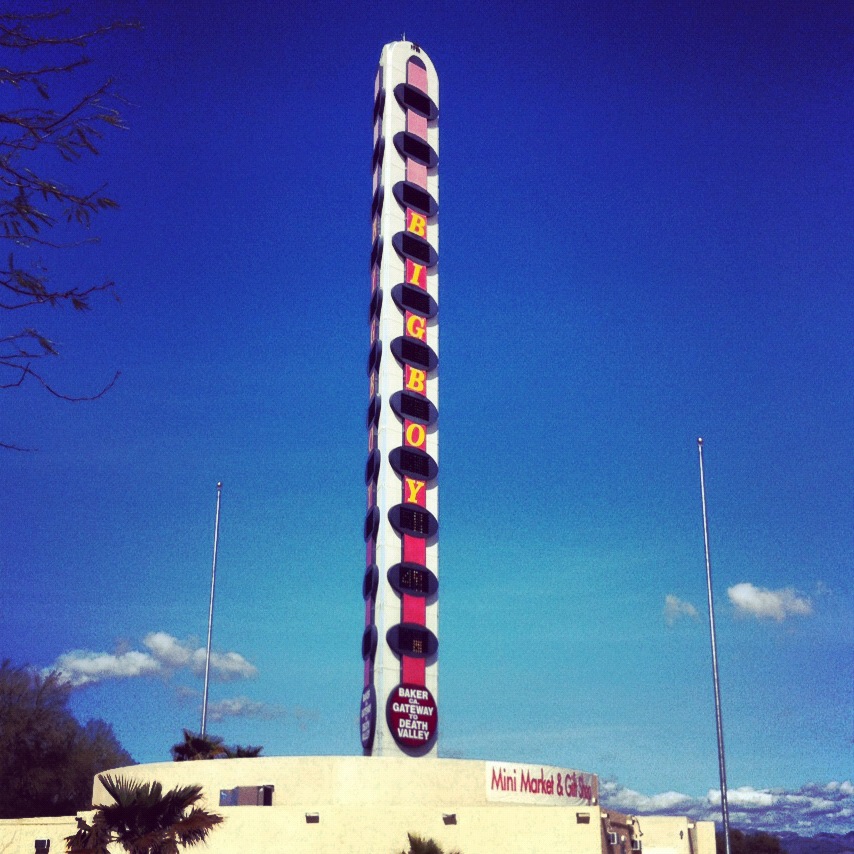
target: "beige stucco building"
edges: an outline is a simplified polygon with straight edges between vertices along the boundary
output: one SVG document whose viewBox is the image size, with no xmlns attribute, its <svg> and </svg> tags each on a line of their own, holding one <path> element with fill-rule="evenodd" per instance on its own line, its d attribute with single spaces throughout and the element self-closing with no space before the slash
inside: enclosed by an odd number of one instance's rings
<svg viewBox="0 0 854 854">
<path fill-rule="evenodd" d="M 205 805 L 223 815 L 226 821 L 211 834 L 208 844 L 192 849 L 217 854 L 328 854 L 395 854 L 408 848 L 407 833 L 434 838 L 447 853 L 458 850 L 462 854 L 633 854 L 715 854 L 714 824 L 680 817 L 648 817 L 624 815 L 599 804 L 596 776 L 554 767 L 467 760 L 355 757 L 274 757 L 135 765 L 109 773 L 137 780 L 157 780 L 166 788 L 194 783 L 203 786 Z M 0 821 L 0 854 L 63 853 L 65 837 L 77 830 L 73 817 Z M 96 778 L 92 803 L 108 802 L 108 796 Z"/>
</svg>

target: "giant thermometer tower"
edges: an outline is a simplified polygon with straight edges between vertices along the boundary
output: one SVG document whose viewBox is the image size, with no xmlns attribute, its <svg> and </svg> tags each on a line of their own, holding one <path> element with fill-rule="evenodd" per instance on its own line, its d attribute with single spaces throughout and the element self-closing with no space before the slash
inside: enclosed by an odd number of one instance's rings
<svg viewBox="0 0 854 854">
<path fill-rule="evenodd" d="M 375 82 L 374 123 L 370 324 L 368 432 L 368 457 L 366 466 L 367 512 L 365 520 L 366 570 L 364 578 L 365 624 L 362 646 L 364 681 L 361 708 L 361 737 L 364 753 L 377 756 L 436 755 L 438 727 L 438 485 L 438 79 L 430 59 L 414 44 L 400 40 L 383 47 Z"/>
</svg>

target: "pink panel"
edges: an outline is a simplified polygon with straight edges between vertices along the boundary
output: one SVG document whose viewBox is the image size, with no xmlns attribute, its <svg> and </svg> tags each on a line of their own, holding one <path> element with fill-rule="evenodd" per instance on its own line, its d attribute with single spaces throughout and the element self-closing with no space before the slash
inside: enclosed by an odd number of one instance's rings
<svg viewBox="0 0 854 854">
<path fill-rule="evenodd" d="M 406 180 L 426 190 L 427 188 L 427 167 L 414 161 L 411 159 L 407 159 L 406 170 Z"/>
<path fill-rule="evenodd" d="M 427 141 L 427 121 L 426 117 L 420 115 L 411 110 L 407 110 L 406 115 L 406 130 L 426 141 Z"/>
<path fill-rule="evenodd" d="M 428 92 L 427 74 L 426 69 L 422 68 L 414 62 L 411 61 L 407 63 L 407 82 L 419 89 L 424 93 Z"/>
</svg>

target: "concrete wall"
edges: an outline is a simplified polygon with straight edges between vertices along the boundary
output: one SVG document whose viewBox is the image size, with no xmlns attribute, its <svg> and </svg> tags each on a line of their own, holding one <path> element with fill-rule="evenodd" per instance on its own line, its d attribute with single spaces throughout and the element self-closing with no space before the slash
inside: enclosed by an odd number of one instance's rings
<svg viewBox="0 0 854 854">
<path fill-rule="evenodd" d="M 50 854 L 62 854 L 65 850 L 65 838 L 77 831 L 75 817 L 69 817 L 18 819 L 8 819 L 0 820 L 0 854 L 35 854 L 35 839 L 50 839 Z"/>
<path fill-rule="evenodd" d="M 408 849 L 408 832 L 435 839 L 447 853 L 475 854 L 633 854 L 632 840 L 641 842 L 641 854 L 714 854 L 714 824 L 691 822 L 683 817 L 631 817 L 593 804 L 545 801 L 541 804 L 492 802 L 488 782 L 488 763 L 478 761 L 364 757 L 261 757 L 253 759 L 204 761 L 133 766 L 109 772 L 132 780 L 158 781 L 167 789 L 180 785 L 201 784 L 207 807 L 224 816 L 225 822 L 212 833 L 208 844 L 192 850 L 214 854 L 395 854 Z M 33 854 L 35 839 L 51 839 L 50 854 L 64 853 L 64 838 L 76 831 L 75 817 L 0 821 L 0 854 Z M 219 791 L 261 785 L 274 785 L 272 806 L 219 806 Z M 96 779 L 93 804 L 110 800 Z M 616 833 L 616 843 L 609 842 L 609 832 Z"/>
<path fill-rule="evenodd" d="M 298 805 L 312 811 L 330 804 L 341 805 L 365 803 L 388 805 L 479 805 L 485 803 L 484 763 L 478 761 L 349 756 L 273 757 L 185 762 L 170 762 L 131 766 L 108 772 L 113 776 L 121 776 L 135 780 L 157 780 L 166 788 L 189 784 L 202 785 L 208 806 L 219 808 L 219 790 L 243 786 L 271 785 L 275 786 L 273 806 Z M 96 777 L 93 792 L 93 804 L 104 803 L 108 797 Z"/>
<path fill-rule="evenodd" d="M 395 854 L 408 849 L 407 833 L 434 838 L 447 853 L 460 850 L 464 854 L 494 854 L 498 852 L 517 854 L 553 854 L 562 850 L 576 854 L 602 854 L 596 824 L 578 825 L 570 811 L 551 807 L 503 806 L 465 807 L 452 814 L 455 824 L 446 824 L 448 814 L 436 809 L 412 807 L 328 807 L 317 812 L 318 823 L 307 823 L 305 812 L 291 807 L 241 807 L 221 808 L 227 822 L 210 837 L 209 854 L 244 851 L 263 852 L 288 852 L 294 854 Z"/>
</svg>

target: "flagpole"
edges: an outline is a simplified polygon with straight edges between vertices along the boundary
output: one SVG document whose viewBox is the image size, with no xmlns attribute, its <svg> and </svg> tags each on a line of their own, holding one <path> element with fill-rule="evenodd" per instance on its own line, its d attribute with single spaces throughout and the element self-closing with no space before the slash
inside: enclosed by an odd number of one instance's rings
<svg viewBox="0 0 854 854">
<path fill-rule="evenodd" d="M 202 711 L 200 735 L 205 737 L 206 727 L 209 681 L 214 603 L 218 544 L 222 483 L 217 482 L 217 495 L 212 567 L 206 652 Z"/>
<path fill-rule="evenodd" d="M 726 854 L 731 854 L 730 843 L 727 786 L 720 691 L 719 681 L 712 581 L 706 501 L 703 456 L 703 438 L 698 438 L 698 444 L 700 479 L 705 557 L 712 664 L 716 720 L 718 755 L 723 829 Z"/>
</svg>

